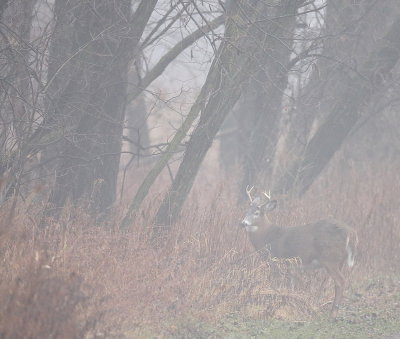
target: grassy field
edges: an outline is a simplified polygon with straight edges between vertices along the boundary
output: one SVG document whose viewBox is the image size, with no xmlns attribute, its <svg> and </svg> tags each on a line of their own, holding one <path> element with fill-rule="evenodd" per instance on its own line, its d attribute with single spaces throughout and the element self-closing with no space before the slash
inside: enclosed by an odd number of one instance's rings
<svg viewBox="0 0 400 339">
<path fill-rule="evenodd" d="M 244 209 L 237 205 L 233 185 L 221 180 L 219 185 L 205 184 L 200 175 L 178 223 L 172 230 L 164 248 L 152 248 L 149 238 L 152 218 L 162 196 L 158 190 L 151 193 L 146 205 L 128 232 L 118 231 L 118 215 L 106 225 L 97 225 L 83 211 L 68 209 L 60 221 L 51 223 L 48 228 L 39 228 L 40 207 L 31 198 L 18 202 L 14 216 L 8 219 L 10 208 L 5 206 L 1 212 L 0 252 L 2 263 L 0 270 L 0 338 L 7 338 L 183 338 L 395 338 L 400 336 L 400 233 L 398 199 L 400 188 L 400 174 L 393 165 L 372 169 L 351 168 L 344 174 L 327 173 L 301 201 L 285 201 L 282 196 L 280 206 L 270 220 L 279 225 L 297 225 L 332 216 L 354 226 L 358 232 L 360 243 L 355 269 L 346 272 L 348 285 L 338 319 L 333 322 L 328 319 L 329 302 L 333 296 L 333 286 L 323 271 L 301 272 L 296 261 L 273 260 L 264 262 L 253 250 L 245 234 L 238 226 Z"/>
<path fill-rule="evenodd" d="M 317 338 L 325 339 L 330 338 L 390 338 L 395 339 L 400 337 L 400 282 L 398 277 L 386 277 L 365 280 L 365 284 L 358 286 L 346 300 L 337 319 L 333 321 L 326 316 L 323 312 L 317 313 L 305 320 L 271 319 L 263 319 L 252 317 L 244 317 L 239 313 L 233 313 L 216 322 L 191 318 L 183 319 L 174 319 L 164 324 L 163 329 L 139 328 L 131 332 L 127 332 L 128 337 L 140 337 L 205 338 Z"/>
</svg>

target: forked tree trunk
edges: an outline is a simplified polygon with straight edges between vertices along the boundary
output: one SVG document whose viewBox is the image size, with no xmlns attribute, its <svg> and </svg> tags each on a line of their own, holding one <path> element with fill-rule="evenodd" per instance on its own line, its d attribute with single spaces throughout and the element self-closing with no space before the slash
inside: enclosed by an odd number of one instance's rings
<svg viewBox="0 0 400 339">
<path fill-rule="evenodd" d="M 154 166 L 148 173 L 140 186 L 128 208 L 128 210 L 121 222 L 120 228 L 125 229 L 130 226 L 137 212 L 148 193 L 150 188 L 154 183 L 156 179 L 168 163 L 176 151 L 179 145 L 186 136 L 203 107 L 206 100 L 213 89 L 212 85 L 217 74 L 213 74 L 209 73 L 207 80 L 196 100 L 182 124 L 176 132 L 173 138 L 168 144 L 160 158 Z M 224 23 L 224 15 L 221 15 L 201 27 L 183 39 L 161 58 L 159 62 L 146 75 L 141 81 L 141 88 L 145 88 L 160 75 L 171 62 L 184 50 L 204 35 L 218 27 Z M 130 93 L 127 100 L 132 100 L 138 97 L 140 91 L 140 87 L 137 90 Z"/>
<path fill-rule="evenodd" d="M 245 192 L 244 188 L 248 185 L 256 185 L 262 175 L 267 172 L 274 152 L 276 140 L 278 133 L 277 125 L 281 110 L 283 94 L 287 86 L 288 74 L 288 66 L 293 44 L 293 33 L 296 21 L 296 13 L 300 2 L 284 0 L 277 6 L 266 10 L 267 19 L 260 22 L 260 29 L 269 34 L 264 34 L 259 43 L 262 46 L 255 57 L 256 74 L 250 79 L 249 84 L 244 90 L 240 99 L 236 106 L 228 116 L 222 131 L 220 154 L 221 162 L 227 172 L 232 170 L 233 165 L 239 164 L 243 170 L 243 175 L 240 192 Z"/>
<path fill-rule="evenodd" d="M 293 45 L 293 37 L 296 21 L 297 8 L 300 2 L 290 1 L 281 1 L 276 14 L 276 19 L 272 18 L 264 24 L 263 31 L 267 33 L 262 44 L 263 48 L 260 52 L 259 63 L 260 70 L 251 87 L 254 91 L 255 98 L 251 96 L 246 99 L 251 108 L 253 99 L 257 118 L 253 121 L 253 125 L 248 137 L 246 149 L 244 149 L 242 161 L 243 167 L 243 175 L 240 189 L 241 197 L 245 198 L 245 189 L 247 185 L 264 185 L 265 178 L 271 171 L 271 166 L 279 131 L 278 127 L 279 117 L 281 113 L 284 94 L 287 87 L 290 68 L 289 63 Z M 240 120 L 246 119 L 246 110 L 242 110 Z"/>
<path fill-rule="evenodd" d="M 203 160 L 226 116 L 238 99 L 243 88 L 254 74 L 255 69 L 254 65 L 256 61 L 254 57 L 257 50 L 260 37 L 257 22 L 266 18 L 264 14 L 270 2 L 254 1 L 250 4 L 245 0 L 233 2 L 231 13 L 227 21 L 225 38 L 221 45 L 210 70 L 208 79 L 213 79 L 212 84 L 207 80 L 205 86 L 210 86 L 214 89 L 211 93 L 207 103 L 202 111 L 200 120 L 191 137 L 183 159 L 171 188 L 167 193 L 159 209 L 155 219 L 155 227 L 153 233 L 153 237 L 156 242 L 169 231 L 170 225 L 176 221 L 195 179 L 196 175 Z"/>
</svg>

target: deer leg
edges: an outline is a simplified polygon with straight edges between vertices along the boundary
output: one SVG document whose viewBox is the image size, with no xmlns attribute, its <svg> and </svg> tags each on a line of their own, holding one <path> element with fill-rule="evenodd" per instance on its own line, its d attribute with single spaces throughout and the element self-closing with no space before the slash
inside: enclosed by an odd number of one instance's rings
<svg viewBox="0 0 400 339">
<path fill-rule="evenodd" d="M 337 266 L 329 264 L 325 264 L 325 266 L 329 275 L 331 276 L 334 281 L 335 287 L 335 295 L 330 314 L 331 319 L 332 318 L 336 318 L 339 306 L 342 300 L 345 284 L 345 279 L 339 268 Z"/>
</svg>

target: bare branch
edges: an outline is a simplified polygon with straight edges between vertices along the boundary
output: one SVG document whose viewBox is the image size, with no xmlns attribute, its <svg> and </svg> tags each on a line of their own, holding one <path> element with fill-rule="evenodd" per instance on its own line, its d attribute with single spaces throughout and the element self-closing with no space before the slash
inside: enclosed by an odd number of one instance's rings
<svg viewBox="0 0 400 339">
<path fill-rule="evenodd" d="M 145 89 L 156 79 L 158 78 L 177 56 L 196 41 L 212 30 L 218 27 L 223 24 L 225 16 L 221 15 L 210 22 L 209 24 L 202 27 L 186 37 L 176 45 L 167 53 L 163 56 L 157 64 L 146 74 L 144 78 L 142 78 L 139 85 L 133 92 L 128 95 L 128 102 L 136 99 L 140 94 Z"/>
</svg>

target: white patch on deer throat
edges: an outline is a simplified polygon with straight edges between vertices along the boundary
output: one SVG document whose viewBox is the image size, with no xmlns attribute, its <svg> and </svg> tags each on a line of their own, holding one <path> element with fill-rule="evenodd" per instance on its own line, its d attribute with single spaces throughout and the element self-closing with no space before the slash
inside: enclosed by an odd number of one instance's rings
<svg viewBox="0 0 400 339">
<path fill-rule="evenodd" d="M 249 225 L 245 226 L 246 231 L 249 232 L 256 232 L 258 230 L 258 226 L 252 225 Z"/>
</svg>

